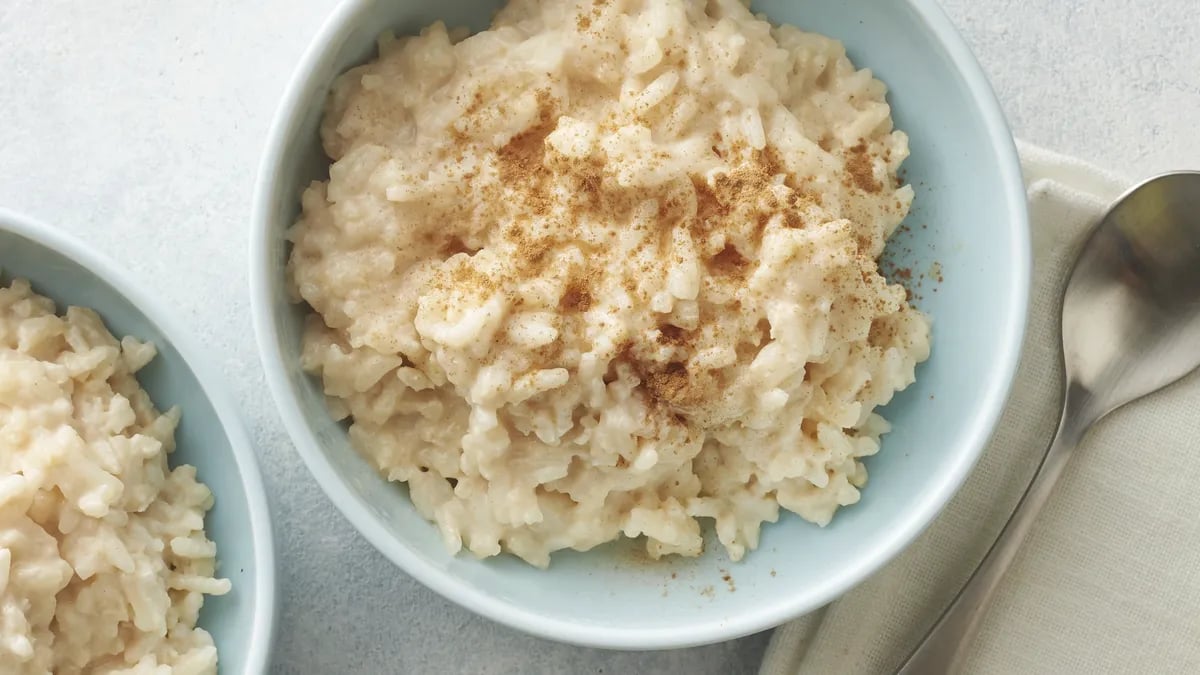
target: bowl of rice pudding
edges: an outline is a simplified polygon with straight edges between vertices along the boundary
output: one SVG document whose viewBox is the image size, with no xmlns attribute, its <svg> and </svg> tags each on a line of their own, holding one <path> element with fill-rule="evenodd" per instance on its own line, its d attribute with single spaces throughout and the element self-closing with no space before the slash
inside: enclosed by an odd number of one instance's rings
<svg viewBox="0 0 1200 675">
<path fill-rule="evenodd" d="M 188 337 L 139 285 L 83 244 L 30 219 L 0 209 L 0 672 L 11 674 L 105 672 L 256 675 L 268 669 L 273 634 L 275 603 L 273 540 L 263 485 L 252 448 L 233 407 Z"/>
<path fill-rule="evenodd" d="M 552 639 L 602 647 L 663 648 L 707 643 L 762 630 L 822 606 L 867 577 L 909 543 L 953 496 L 991 433 L 1011 383 L 1024 327 L 1029 261 L 1024 193 L 1013 143 L 984 76 L 940 10 L 927 0 L 848 3 L 620 0 L 459 2 L 344 2 L 301 63 L 270 136 L 257 190 L 251 277 L 256 326 L 269 382 L 301 457 L 350 522 L 397 565 L 446 597 L 495 620 Z"/>
</svg>

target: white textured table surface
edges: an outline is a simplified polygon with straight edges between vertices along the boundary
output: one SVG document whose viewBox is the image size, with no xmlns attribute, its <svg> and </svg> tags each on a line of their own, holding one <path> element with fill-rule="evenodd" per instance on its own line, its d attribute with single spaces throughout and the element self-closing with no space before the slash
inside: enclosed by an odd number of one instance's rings
<svg viewBox="0 0 1200 675">
<path fill-rule="evenodd" d="M 265 131 L 296 60 L 336 0 L 214 0 L 203 2 L 147 0 L 0 0 L 0 204 L 59 226 L 127 265 L 135 277 L 159 290 L 213 351 L 243 408 L 259 450 L 280 538 L 281 611 L 275 670 L 280 673 L 754 673 L 767 639 L 765 634 L 722 645 L 662 653 L 625 653 L 578 649 L 530 638 L 483 620 L 441 599 L 397 570 L 352 530 L 308 475 L 286 437 L 260 373 L 250 322 L 246 286 L 246 244 L 252 184 Z M 943 0 L 987 70 L 1018 136 L 1138 176 L 1171 168 L 1200 167 L 1200 42 L 1194 0 Z"/>
</svg>

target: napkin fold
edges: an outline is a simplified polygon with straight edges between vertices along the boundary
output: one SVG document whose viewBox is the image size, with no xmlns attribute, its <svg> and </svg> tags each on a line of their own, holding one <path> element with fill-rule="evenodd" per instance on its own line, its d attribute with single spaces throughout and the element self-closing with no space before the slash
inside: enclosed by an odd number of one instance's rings
<svg viewBox="0 0 1200 675">
<path fill-rule="evenodd" d="M 994 598 L 966 663 L 966 672 L 975 675 L 1060 675 L 1076 673 L 1200 673 L 1200 442 L 1200 378 L 1194 375 L 1172 387 L 1115 412 L 1087 435 Z M 759 675 L 892 675 L 973 572 L 1000 531 L 1033 474 L 1056 426 L 1062 385 L 1059 322 L 1062 290 L 1083 235 L 1128 182 L 1076 160 L 1023 144 L 1019 146 L 1029 196 L 1034 263 L 1029 326 L 1013 392 L 995 434 L 968 481 L 930 528 L 888 566 L 831 605 L 775 630 Z"/>
</svg>

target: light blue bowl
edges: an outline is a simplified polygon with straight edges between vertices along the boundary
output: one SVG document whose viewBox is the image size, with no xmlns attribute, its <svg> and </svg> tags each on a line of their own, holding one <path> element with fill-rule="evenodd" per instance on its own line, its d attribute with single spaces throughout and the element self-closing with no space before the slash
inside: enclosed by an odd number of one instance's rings
<svg viewBox="0 0 1200 675">
<path fill-rule="evenodd" d="M 61 311 L 71 304 L 96 310 L 113 334 L 153 342 L 159 354 L 137 377 L 160 410 L 179 405 L 183 415 L 176 435 L 177 449 L 170 457 L 170 465 L 191 464 L 197 468 L 198 478 L 214 492 L 215 504 L 206 519 L 206 533 L 218 546 L 218 575 L 233 582 L 229 595 L 206 598 L 199 625 L 212 634 L 218 648 L 221 673 L 254 675 L 267 672 L 275 624 L 275 569 L 273 537 L 263 484 L 254 453 L 229 396 L 216 381 L 216 374 L 192 339 L 174 323 L 146 289 L 131 282 L 117 265 L 54 229 L 8 211 L 0 210 L 0 269 L 6 281 L 18 276 L 30 280 L 35 291 L 54 300 Z"/>
<path fill-rule="evenodd" d="M 299 453 L 326 492 L 356 528 L 398 566 L 444 596 L 494 620 L 550 639 L 613 648 L 666 648 L 714 642 L 756 632 L 809 612 L 838 597 L 889 561 L 927 525 L 961 485 L 992 432 L 1012 381 L 1025 325 L 1030 259 L 1025 197 L 1014 144 L 986 78 L 944 14 L 932 0 L 762 0 L 754 6 L 771 18 L 842 39 L 856 65 L 873 68 L 891 88 L 896 124 L 910 134 L 912 153 L 904 174 L 918 192 L 908 234 L 892 242 L 889 253 L 895 263 L 922 273 L 938 261 L 945 282 L 925 282 L 920 305 L 935 318 L 933 358 L 920 368 L 917 381 L 884 411 L 896 427 L 868 466 L 871 479 L 860 504 L 842 510 L 825 530 L 789 515 L 765 528 L 759 550 L 732 564 L 717 545 L 700 558 L 647 563 L 622 546 L 555 555 L 550 571 L 538 571 L 508 556 L 484 561 L 447 555 L 435 529 L 415 512 L 402 486 L 384 480 L 350 448 L 344 428 L 330 421 L 318 383 L 301 372 L 298 359 L 303 310 L 287 301 L 284 265 L 289 251 L 283 233 L 297 218 L 300 191 L 309 181 L 326 177 L 327 165 L 316 132 L 327 92 L 336 75 L 374 55 L 374 40 L 385 28 L 409 34 L 438 19 L 480 30 L 498 4 L 495 0 L 348 0 L 339 7 L 300 64 L 269 137 L 257 189 L 252 238 L 251 281 L 256 328 L 270 385 Z"/>
</svg>

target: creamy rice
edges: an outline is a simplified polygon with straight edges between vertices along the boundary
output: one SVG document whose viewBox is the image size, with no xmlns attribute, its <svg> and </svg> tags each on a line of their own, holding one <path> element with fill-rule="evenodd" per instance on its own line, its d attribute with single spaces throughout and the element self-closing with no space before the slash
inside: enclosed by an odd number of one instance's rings
<svg viewBox="0 0 1200 675">
<path fill-rule="evenodd" d="M 203 519 L 214 499 L 190 466 L 168 467 L 167 454 L 172 451 L 179 412 L 158 413 L 134 374 L 155 356 L 154 346 L 128 338 L 118 341 L 91 310 L 72 307 L 60 318 L 52 301 L 33 293 L 27 282 L 18 280 L 0 290 L 0 672 L 13 675 L 52 673 L 215 674 L 218 655 L 210 635 L 196 625 L 204 594 L 224 594 L 230 587 L 229 581 L 215 578 L 215 545 L 204 536 Z"/>
<path fill-rule="evenodd" d="M 701 519 L 713 519 L 717 536 L 734 560 L 757 545 L 761 523 L 776 520 L 781 506 L 823 526 L 867 481 L 862 458 L 875 453 L 888 424 L 872 411 L 914 380 L 914 366 L 929 355 L 928 322 L 877 269 L 885 240 L 906 215 L 914 193 L 895 176 L 908 151 L 906 135 L 893 129 L 883 84 L 852 65 L 838 41 L 754 18 L 738 0 L 511 1 L 487 31 L 467 38 L 435 23 L 416 38 L 381 38 L 378 58 L 338 79 L 320 133 L 332 162 L 329 180 L 307 188 L 288 266 L 297 297 L 312 307 L 303 342 L 303 367 L 321 376 L 334 416 L 350 420 L 350 440 L 388 479 L 407 483 L 416 508 L 440 527 L 449 548 L 488 557 L 506 550 L 542 567 L 555 549 L 585 550 L 623 536 L 643 537 L 650 555 L 702 553 Z"/>
</svg>

